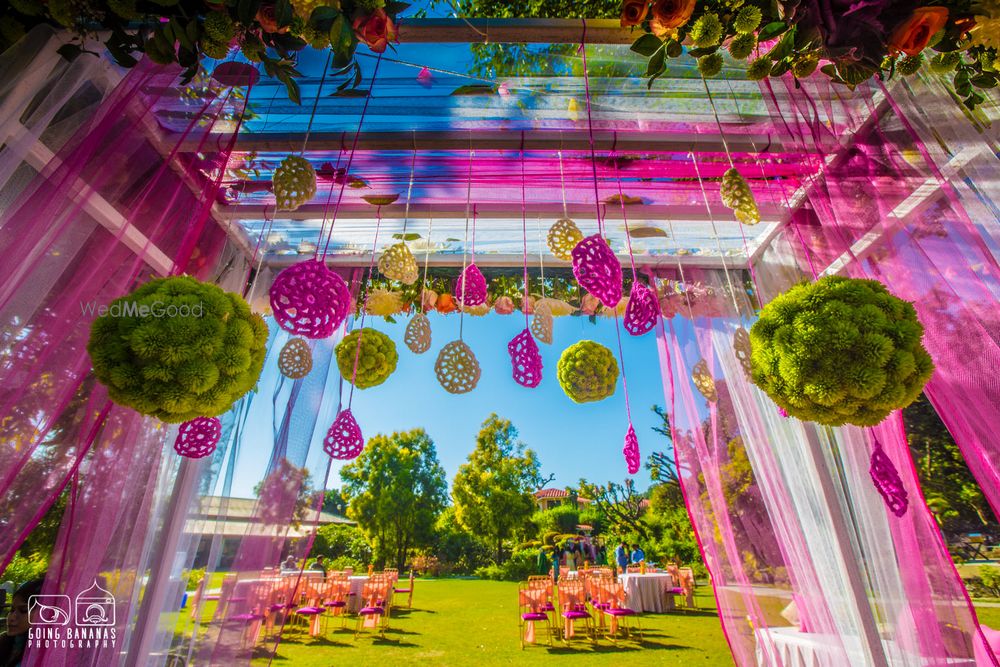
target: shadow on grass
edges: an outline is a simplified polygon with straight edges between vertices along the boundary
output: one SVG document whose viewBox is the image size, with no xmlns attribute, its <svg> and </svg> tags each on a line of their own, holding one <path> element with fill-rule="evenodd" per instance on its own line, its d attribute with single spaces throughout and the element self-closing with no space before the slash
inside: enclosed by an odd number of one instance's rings
<svg viewBox="0 0 1000 667">
<path fill-rule="evenodd" d="M 641 643 L 635 640 L 621 640 L 616 644 L 607 643 L 607 639 L 595 644 L 583 641 L 573 642 L 569 645 L 543 646 L 548 654 L 559 655 L 571 655 L 585 653 L 627 653 L 646 650 L 695 650 L 694 647 L 679 644 L 651 641 L 645 637 Z"/>
</svg>

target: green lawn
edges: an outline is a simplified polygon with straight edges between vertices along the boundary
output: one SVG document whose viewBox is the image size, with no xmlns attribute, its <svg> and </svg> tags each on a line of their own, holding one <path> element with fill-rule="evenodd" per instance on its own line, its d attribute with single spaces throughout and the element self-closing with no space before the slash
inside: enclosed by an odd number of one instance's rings
<svg viewBox="0 0 1000 667">
<path fill-rule="evenodd" d="M 352 619 L 347 620 L 350 631 L 340 630 L 339 621 L 331 621 L 326 637 L 310 638 L 303 626 L 287 626 L 273 664 L 301 667 L 327 667 L 332 664 L 369 665 L 564 665 L 574 667 L 599 664 L 626 667 L 634 665 L 693 665 L 720 666 L 733 664 L 716 615 L 710 589 L 703 585 L 697 598 L 699 611 L 644 615 L 641 620 L 645 642 L 640 646 L 635 641 L 623 641 L 616 647 L 604 639 L 594 646 L 575 637 L 568 647 L 558 641 L 551 649 L 544 642 L 521 650 L 518 636 L 517 583 L 474 580 L 432 579 L 416 581 L 413 610 L 395 607 L 385 641 L 366 634 L 354 640 Z M 268 654 L 259 648 L 255 664 L 266 664 Z"/>
</svg>

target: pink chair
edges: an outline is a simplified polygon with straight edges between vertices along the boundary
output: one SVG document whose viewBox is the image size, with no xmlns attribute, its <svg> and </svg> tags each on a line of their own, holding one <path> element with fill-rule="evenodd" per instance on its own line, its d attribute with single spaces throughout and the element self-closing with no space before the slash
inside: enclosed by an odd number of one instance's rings
<svg viewBox="0 0 1000 667">
<path fill-rule="evenodd" d="M 575 635 L 577 621 L 583 621 L 586 633 L 593 643 L 595 637 L 592 625 L 592 616 L 587 610 L 586 595 L 582 581 L 567 581 L 558 583 L 558 596 L 561 615 L 564 620 L 563 641 L 566 642 Z"/>
<path fill-rule="evenodd" d="M 393 594 L 404 594 L 408 595 L 407 608 L 412 608 L 412 600 L 415 580 L 412 568 L 408 580 L 408 586 L 404 588 L 393 588 Z"/>
<path fill-rule="evenodd" d="M 608 582 L 599 586 L 601 599 L 599 607 L 601 614 L 610 618 L 607 635 L 613 643 L 617 643 L 618 630 L 624 630 L 630 639 L 632 635 L 632 628 L 626 623 L 630 619 L 634 619 L 639 642 L 643 641 L 638 612 L 626 606 L 626 595 L 623 584 Z"/>
<path fill-rule="evenodd" d="M 358 618 L 355 633 L 355 640 L 359 635 L 363 626 L 376 628 L 380 636 L 384 638 L 388 623 L 391 599 L 393 586 L 391 578 L 374 576 L 364 583 L 362 594 L 362 605 L 358 612 Z"/>
<path fill-rule="evenodd" d="M 534 585 L 530 582 L 519 584 L 519 634 L 522 651 L 526 643 L 535 643 L 535 623 L 544 622 L 547 633 L 549 646 L 552 646 L 553 628 L 546 606 L 551 607 L 551 592 L 546 590 L 543 586 Z"/>
</svg>

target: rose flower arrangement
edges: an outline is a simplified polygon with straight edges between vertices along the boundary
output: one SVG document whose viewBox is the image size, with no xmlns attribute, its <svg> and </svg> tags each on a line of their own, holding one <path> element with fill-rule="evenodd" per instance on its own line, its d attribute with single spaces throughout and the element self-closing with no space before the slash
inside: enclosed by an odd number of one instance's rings
<svg viewBox="0 0 1000 667">
<path fill-rule="evenodd" d="M 300 102 L 294 54 L 308 46 L 318 49 L 332 48 L 335 73 L 346 78 L 341 87 L 361 82 L 361 71 L 353 56 L 359 42 L 380 54 L 399 39 L 395 16 L 408 7 L 407 3 L 382 0 L 106 0 L 12 0 L 0 14 L 0 52 L 16 41 L 30 28 L 43 22 L 73 31 L 78 39 L 60 48 L 61 55 L 71 58 L 87 50 L 89 39 L 100 39 L 118 64 L 130 68 L 138 62 L 135 54 L 143 53 L 159 64 L 179 63 L 184 69 L 185 84 L 198 74 L 203 58 L 222 59 L 238 48 L 249 61 L 262 64 L 267 74 L 283 81 L 293 102 Z"/>
<path fill-rule="evenodd" d="M 1000 0 L 931 0 L 927 2 L 904 0 L 654 0 L 622 0 L 621 25 L 643 30 L 631 49 L 649 58 L 647 73 L 650 85 L 667 70 L 666 59 L 680 57 L 684 51 L 697 59 L 699 71 L 708 78 L 722 72 L 725 52 L 734 60 L 747 60 L 747 78 L 758 80 L 791 72 L 797 78 L 807 77 L 818 69 L 836 82 L 852 87 L 874 76 L 911 75 L 926 63 L 936 73 L 953 72 L 953 88 L 970 109 L 986 99 L 979 90 L 998 86 L 997 59 L 1000 42 Z"/>
</svg>

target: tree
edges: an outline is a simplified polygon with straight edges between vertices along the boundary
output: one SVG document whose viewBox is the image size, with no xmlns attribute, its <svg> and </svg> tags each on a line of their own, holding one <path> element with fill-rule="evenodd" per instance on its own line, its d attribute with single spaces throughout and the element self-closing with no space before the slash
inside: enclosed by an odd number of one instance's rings
<svg viewBox="0 0 1000 667">
<path fill-rule="evenodd" d="M 313 556 L 322 555 L 332 561 L 343 558 L 348 558 L 360 564 L 369 562 L 372 555 L 371 548 L 361 531 L 357 526 L 335 523 L 322 526 L 317 531 L 311 552 Z"/>
<path fill-rule="evenodd" d="M 627 479 L 621 484 L 610 481 L 602 486 L 580 479 L 580 490 L 583 495 L 592 499 L 599 512 L 607 518 L 610 528 L 620 535 L 635 533 L 642 539 L 649 539 L 648 525 L 641 520 L 648 507 L 642 494 L 636 493 L 633 479 Z"/>
<path fill-rule="evenodd" d="M 503 542 L 524 526 L 535 509 L 532 493 L 540 485 L 540 464 L 535 453 L 517 439 L 517 431 L 510 421 L 491 414 L 484 422 L 477 436 L 475 450 L 468 456 L 468 463 L 461 465 L 454 480 L 452 494 L 458 520 L 467 529 L 486 538 L 495 546 L 497 564 L 503 561 Z"/>
<path fill-rule="evenodd" d="M 339 489 L 327 489 L 324 494 L 324 498 L 322 507 L 322 511 L 328 513 L 341 516 L 345 516 L 347 512 L 347 502 Z"/>
<path fill-rule="evenodd" d="M 348 499 L 348 516 L 357 521 L 374 548 L 375 562 L 380 565 L 390 562 L 400 569 L 404 568 L 407 555 L 411 549 L 431 544 L 435 520 L 446 504 L 447 492 L 444 471 L 438 460 L 434 443 L 422 428 L 389 436 L 378 435 L 370 439 L 361 455 L 341 470 L 341 477 L 344 482 L 344 493 Z"/>
<path fill-rule="evenodd" d="M 311 510 L 314 510 L 318 501 L 310 473 L 307 468 L 296 466 L 283 456 L 270 473 L 254 487 L 254 492 L 259 498 L 257 512 L 261 521 L 266 524 L 290 525 L 298 529 L 307 518 Z"/>
<path fill-rule="evenodd" d="M 984 532 L 998 533 L 1000 529 L 977 482 L 970 472 L 958 447 L 926 397 L 922 395 L 918 400 L 902 411 L 910 449 L 927 503 L 949 542 L 957 541 L 961 534 L 969 532 Z"/>
</svg>

